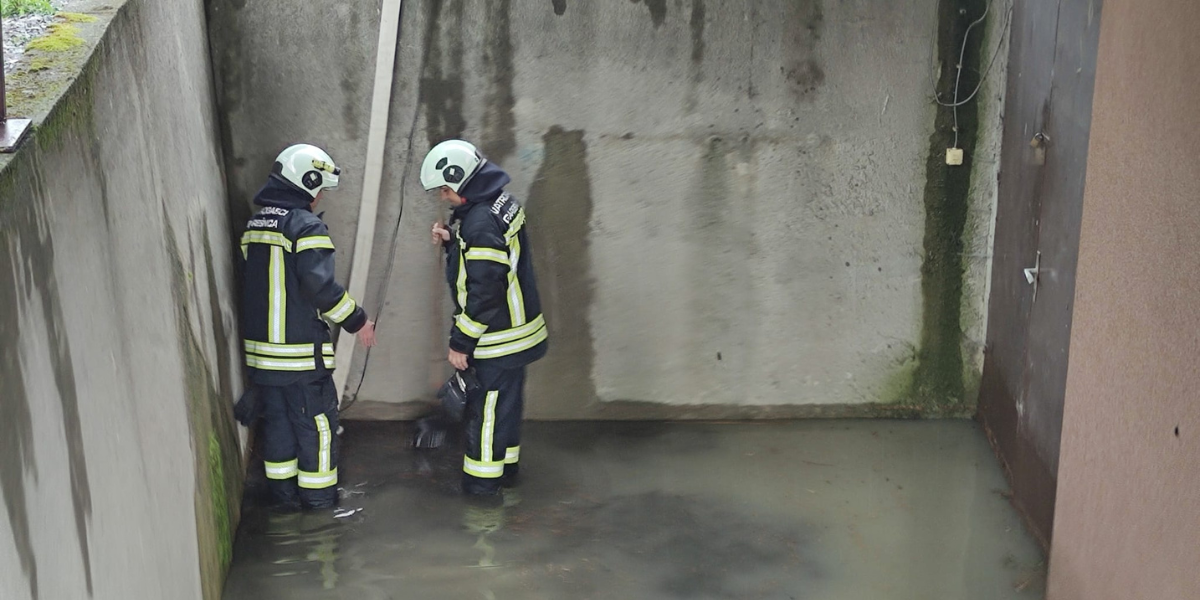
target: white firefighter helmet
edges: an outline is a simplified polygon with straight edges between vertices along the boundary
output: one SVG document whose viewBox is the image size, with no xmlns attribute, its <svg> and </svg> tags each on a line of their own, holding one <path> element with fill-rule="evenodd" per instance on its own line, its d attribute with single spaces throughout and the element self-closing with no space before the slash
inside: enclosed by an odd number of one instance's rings
<svg viewBox="0 0 1200 600">
<path fill-rule="evenodd" d="M 326 152 L 315 146 L 307 144 L 296 144 L 285 149 L 277 157 L 272 170 L 272 175 L 284 180 L 315 198 L 322 189 L 337 189 L 341 171 Z"/>
<path fill-rule="evenodd" d="M 425 190 L 429 191 L 445 186 L 458 193 L 487 161 L 473 144 L 462 140 L 448 140 L 438 144 L 431 149 L 425 158 L 421 170 L 421 182 Z"/>
</svg>

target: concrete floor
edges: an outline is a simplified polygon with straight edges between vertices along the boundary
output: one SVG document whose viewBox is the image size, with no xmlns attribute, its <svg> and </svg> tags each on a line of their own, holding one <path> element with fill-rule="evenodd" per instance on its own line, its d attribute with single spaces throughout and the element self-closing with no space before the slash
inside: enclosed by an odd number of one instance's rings
<svg viewBox="0 0 1200 600">
<path fill-rule="evenodd" d="M 598 598 L 963 599 L 982 600 L 1044 597 L 1044 558 L 1009 505 L 1005 480 L 976 424 L 962 421 L 810 421 L 754 424 L 528 423 L 522 446 L 522 484 L 492 505 L 471 503 L 458 495 L 459 460 L 452 450 L 424 454 L 405 448 L 410 429 L 401 423 L 347 422 L 341 467 L 344 507 L 363 510 L 342 520 L 328 514 L 275 515 L 256 507 L 261 482 L 250 481 L 247 505 L 225 591 L 226 600 L 270 598 L 353 598 L 357 600 L 416 598 Z"/>
</svg>

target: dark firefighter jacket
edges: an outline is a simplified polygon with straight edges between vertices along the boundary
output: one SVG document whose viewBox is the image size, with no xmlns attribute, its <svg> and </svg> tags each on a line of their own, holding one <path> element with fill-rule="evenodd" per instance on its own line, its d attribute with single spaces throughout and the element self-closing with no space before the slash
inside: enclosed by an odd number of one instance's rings
<svg viewBox="0 0 1200 600">
<path fill-rule="evenodd" d="M 449 346 L 453 350 L 471 355 L 476 362 L 483 361 L 500 368 L 517 368 L 542 358 L 546 353 L 548 336 L 537 290 L 523 208 L 503 187 L 511 180 L 504 171 L 492 163 L 486 163 L 459 192 L 468 201 L 454 210 L 451 225 L 459 224 L 452 239 L 447 245 L 447 275 L 456 307 L 455 320 L 450 333 Z"/>
<path fill-rule="evenodd" d="M 253 200 L 261 209 L 250 220 L 241 241 L 241 249 L 245 259 L 242 310 L 242 325 L 246 362 L 256 383 L 263 385 L 287 385 L 316 374 L 322 375 L 334 369 L 334 352 L 326 319 L 352 333 L 357 332 L 368 320 L 365 313 L 334 278 L 334 247 L 324 222 L 310 211 L 310 196 L 272 177 Z"/>
</svg>

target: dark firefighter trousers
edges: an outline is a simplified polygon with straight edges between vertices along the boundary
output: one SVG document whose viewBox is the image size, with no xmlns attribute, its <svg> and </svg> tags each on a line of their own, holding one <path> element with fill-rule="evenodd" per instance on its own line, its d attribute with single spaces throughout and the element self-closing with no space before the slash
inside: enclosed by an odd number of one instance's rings
<svg viewBox="0 0 1200 600">
<path fill-rule="evenodd" d="M 507 481 L 517 473 L 520 450 L 520 432 L 524 404 L 523 391 L 526 373 L 525 367 L 506 369 L 491 367 L 484 363 L 475 365 L 481 388 L 467 402 L 465 420 L 465 446 L 463 487 L 465 492 L 481 494 L 494 493 L 499 490 L 503 478 Z"/>
<path fill-rule="evenodd" d="M 334 506 L 337 500 L 338 424 L 338 405 L 332 375 L 326 374 L 313 380 L 285 386 L 260 386 L 264 412 L 263 451 L 266 474 L 273 503 L 295 504 L 298 500 L 304 507 L 325 508 Z"/>
</svg>

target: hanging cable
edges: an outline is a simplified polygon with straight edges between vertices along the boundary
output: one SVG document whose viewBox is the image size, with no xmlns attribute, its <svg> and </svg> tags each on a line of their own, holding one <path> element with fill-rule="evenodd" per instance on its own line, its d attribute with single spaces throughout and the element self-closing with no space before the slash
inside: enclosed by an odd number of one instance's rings
<svg viewBox="0 0 1200 600">
<path fill-rule="evenodd" d="M 375 323 L 377 332 L 382 317 L 387 291 L 390 285 L 400 233 L 404 209 L 407 181 L 412 163 L 412 155 L 415 135 L 420 112 L 418 107 L 414 112 L 409 134 L 404 169 L 400 183 L 398 212 L 388 254 L 387 265 L 376 295 L 378 306 L 375 313 L 376 317 Z M 363 384 L 369 363 L 372 348 L 366 348 L 361 371 L 354 393 L 342 407 L 339 412 L 343 412 L 356 403 L 358 396 Z"/>
<path fill-rule="evenodd" d="M 1011 1 L 1006 14 L 1005 24 L 1002 27 L 1001 37 L 985 71 L 981 75 L 980 81 L 976 87 L 968 97 L 962 101 L 944 102 L 940 99 L 940 94 L 936 89 L 936 81 L 931 77 L 935 100 L 940 106 L 947 107 L 955 107 L 962 106 L 972 101 L 981 89 L 984 82 L 993 68 L 1005 41 L 1011 33 L 1010 28 L 1012 16 L 1014 11 L 1013 5 Z M 956 85 L 955 95 L 957 99 L 958 92 L 957 84 Z M 967 40 L 964 38 L 964 51 Z"/>
<path fill-rule="evenodd" d="M 984 21 L 989 13 L 991 3 L 989 0 L 985 5 L 985 11 L 979 18 L 970 24 L 965 32 L 959 59 L 957 63 L 957 70 L 954 93 L 954 104 L 953 108 L 954 124 L 954 148 L 958 148 L 959 133 L 958 110 L 958 97 L 965 54 L 971 31 L 978 25 Z M 976 92 L 982 85 L 983 80 L 981 76 L 981 80 Z"/>
</svg>

